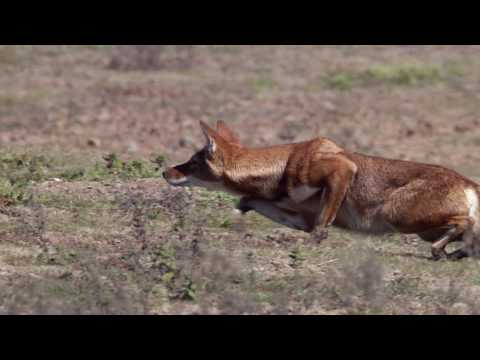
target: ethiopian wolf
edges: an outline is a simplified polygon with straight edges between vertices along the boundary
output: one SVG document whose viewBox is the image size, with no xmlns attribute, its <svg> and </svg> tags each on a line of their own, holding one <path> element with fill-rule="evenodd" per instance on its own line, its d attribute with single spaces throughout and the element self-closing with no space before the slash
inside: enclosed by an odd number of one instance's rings
<svg viewBox="0 0 480 360">
<path fill-rule="evenodd" d="M 423 239 L 432 243 L 432 255 L 435 260 L 446 258 L 454 260 L 480 254 L 479 185 L 451 170 L 438 166 L 369 156 L 347 151 L 328 139 L 318 138 L 304 142 L 260 148 L 249 148 L 242 146 L 236 135 L 221 120 L 214 129 L 200 121 L 200 125 L 207 140 L 205 147 L 194 155 L 188 162 L 166 170 L 163 177 L 173 186 L 198 186 L 213 190 L 230 192 L 241 197 L 238 207 L 243 213 L 253 210 L 274 221 L 291 228 L 326 237 L 326 229 L 331 226 L 372 234 L 394 233 L 417 234 Z M 449 254 L 445 250 L 446 246 L 453 241 L 463 241 L 466 245 L 461 249 Z"/>
</svg>

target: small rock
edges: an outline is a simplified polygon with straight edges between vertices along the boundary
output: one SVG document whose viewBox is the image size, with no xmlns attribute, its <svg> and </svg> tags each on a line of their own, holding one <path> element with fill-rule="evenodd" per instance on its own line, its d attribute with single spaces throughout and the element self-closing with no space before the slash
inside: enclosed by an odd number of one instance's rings
<svg viewBox="0 0 480 360">
<path fill-rule="evenodd" d="M 98 114 L 97 119 L 102 122 L 110 120 L 111 116 L 111 114 L 108 110 L 104 109 Z"/>
<path fill-rule="evenodd" d="M 402 272 L 399 270 L 394 270 L 393 272 L 393 276 L 396 277 L 398 277 L 402 275 Z"/>
<path fill-rule="evenodd" d="M 65 271 L 65 272 L 58 274 L 58 278 L 61 279 L 68 279 L 72 278 L 73 273 L 69 271 Z"/>
<path fill-rule="evenodd" d="M 324 109 L 328 111 L 333 112 L 337 110 L 337 108 L 333 103 L 329 101 L 325 101 L 323 104 Z"/>
<path fill-rule="evenodd" d="M 100 145 L 100 140 L 95 138 L 91 138 L 87 140 L 87 145 L 91 147 L 99 147 Z"/>
<path fill-rule="evenodd" d="M 467 126 L 457 125 L 454 128 L 454 130 L 458 133 L 464 133 L 469 131 L 471 129 Z"/>
<path fill-rule="evenodd" d="M 56 248 L 52 246 L 48 245 L 47 246 L 47 254 L 51 256 L 54 256 L 58 254 L 58 252 Z"/>
<path fill-rule="evenodd" d="M 470 308 L 467 304 L 463 303 L 455 303 L 452 307 L 450 313 L 453 315 L 470 315 Z"/>
<path fill-rule="evenodd" d="M 415 131 L 412 129 L 407 129 L 406 134 L 405 133 L 406 137 L 411 137 L 415 135 Z"/>
<path fill-rule="evenodd" d="M 127 150 L 130 152 L 134 152 L 138 151 L 138 144 L 136 142 L 132 141 L 130 142 L 129 142 L 127 146 Z"/>
</svg>

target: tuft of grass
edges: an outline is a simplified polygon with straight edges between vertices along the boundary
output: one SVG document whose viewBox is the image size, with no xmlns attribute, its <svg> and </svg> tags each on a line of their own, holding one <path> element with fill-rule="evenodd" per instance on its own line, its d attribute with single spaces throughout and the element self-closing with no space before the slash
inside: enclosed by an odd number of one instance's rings
<svg viewBox="0 0 480 360">
<path fill-rule="evenodd" d="M 301 267 L 305 260 L 305 255 L 302 250 L 298 247 L 296 247 L 290 252 L 289 256 L 290 260 L 290 264 L 289 264 L 293 269 L 297 269 Z"/>
<path fill-rule="evenodd" d="M 254 91 L 257 95 L 273 90 L 275 86 L 275 82 L 270 78 L 265 77 L 261 77 L 261 78 L 256 79 L 252 82 L 252 86 Z"/>
<path fill-rule="evenodd" d="M 167 69 L 182 69 L 189 68 L 193 65 L 194 57 L 194 45 L 121 45 L 113 48 L 112 55 L 107 68 L 118 71 L 155 71 Z"/>
<path fill-rule="evenodd" d="M 19 203 L 26 199 L 27 195 L 27 190 L 30 184 L 37 181 L 46 180 L 51 174 L 55 172 L 55 162 L 52 158 L 42 155 L 5 153 L 0 155 L 0 197 L 4 199 L 10 205 Z"/>
<path fill-rule="evenodd" d="M 129 161 L 122 161 L 114 152 L 104 157 L 105 163 L 103 164 L 96 164 L 94 168 L 88 175 L 93 177 L 95 179 L 100 179 L 103 177 L 118 177 L 122 179 L 138 179 L 151 178 L 159 176 L 159 172 L 165 161 L 163 156 L 158 156 L 152 161 L 139 160 L 137 159 Z"/>
<path fill-rule="evenodd" d="M 322 81 L 325 87 L 332 89 L 343 91 L 347 91 L 357 86 L 372 86 L 379 85 L 402 86 L 416 86 L 433 84 L 441 82 L 448 82 L 464 75 L 462 68 L 459 64 L 453 63 L 446 63 L 441 65 L 404 63 L 405 64 L 375 65 L 365 70 L 359 72 L 345 71 L 334 72 L 323 77 Z"/>
<path fill-rule="evenodd" d="M 341 266 L 332 277 L 334 281 L 331 285 L 340 303 L 352 313 L 378 313 L 384 311 L 385 299 L 385 283 L 382 265 L 378 258 L 370 251 L 365 251 L 361 249 L 354 249 L 355 256 L 346 255 L 342 260 Z"/>
<path fill-rule="evenodd" d="M 403 64 L 399 65 L 390 65 L 376 66 L 372 67 L 363 73 L 361 76 L 365 82 L 375 82 L 396 85 L 408 85 L 429 84 L 443 81 L 447 81 L 452 78 L 463 74 L 458 66 L 450 65 L 442 65 L 444 66 L 434 65 Z"/>
<path fill-rule="evenodd" d="M 340 72 L 330 75 L 326 76 L 323 80 L 324 85 L 329 88 L 332 89 L 344 91 L 351 90 L 356 80 L 355 74 L 348 72 Z"/>
<path fill-rule="evenodd" d="M 24 187 L 21 185 L 13 183 L 8 179 L 4 179 L 0 178 L 0 207 L 4 206 L 8 206 L 17 204 L 23 201 L 26 197 L 26 193 Z"/>
</svg>

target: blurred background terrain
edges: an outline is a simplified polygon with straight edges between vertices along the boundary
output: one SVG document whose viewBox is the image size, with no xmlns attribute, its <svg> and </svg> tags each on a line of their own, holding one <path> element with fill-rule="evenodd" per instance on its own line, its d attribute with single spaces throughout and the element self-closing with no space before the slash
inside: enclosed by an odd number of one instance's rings
<svg viewBox="0 0 480 360">
<path fill-rule="evenodd" d="M 455 313 L 480 313 L 480 273 L 476 259 L 455 263 L 429 261 L 429 245 L 409 236 L 372 237 L 334 230 L 320 247 L 308 243 L 306 234 L 288 230 L 255 215 L 239 217 L 232 212 L 236 199 L 221 193 L 169 188 L 159 176 L 164 167 L 186 159 L 205 142 L 197 122 L 223 120 L 237 132 L 245 145 L 260 146 L 305 140 L 317 136 L 328 137 L 347 149 L 373 155 L 445 165 L 477 180 L 480 176 L 480 46 L 441 46 L 419 45 L 387 46 L 286 46 L 178 45 L 122 46 L 94 45 L 90 46 L 0 46 L 0 313 L 145 313 L 149 314 L 194 313 L 286 314 Z"/>
</svg>

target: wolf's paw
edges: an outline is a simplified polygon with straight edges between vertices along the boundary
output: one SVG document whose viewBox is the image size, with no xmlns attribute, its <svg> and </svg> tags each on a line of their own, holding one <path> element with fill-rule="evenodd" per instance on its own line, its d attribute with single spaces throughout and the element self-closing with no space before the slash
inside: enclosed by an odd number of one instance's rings
<svg viewBox="0 0 480 360">
<path fill-rule="evenodd" d="M 479 249 L 475 247 L 467 246 L 465 247 L 457 250 L 452 253 L 448 254 L 447 259 L 453 261 L 457 261 L 462 260 L 466 258 L 474 258 L 479 259 L 480 257 L 480 249 Z"/>
<path fill-rule="evenodd" d="M 467 251 L 464 249 L 460 249 L 455 251 L 454 252 L 447 255 L 447 259 L 451 261 L 459 261 L 469 257 L 468 251 Z"/>
<path fill-rule="evenodd" d="M 317 228 L 310 234 L 311 240 L 316 243 L 319 244 L 328 238 L 329 232 L 328 234 L 328 229 L 324 228 Z"/>
<path fill-rule="evenodd" d="M 431 251 L 432 255 L 432 260 L 437 261 L 444 260 L 448 258 L 448 256 L 444 249 L 437 249 L 433 247 L 432 247 Z"/>
<path fill-rule="evenodd" d="M 236 211 L 237 210 L 243 215 L 249 212 L 250 211 L 254 210 L 249 204 L 249 199 L 247 198 L 241 198 L 239 202 L 236 207 Z"/>
</svg>

